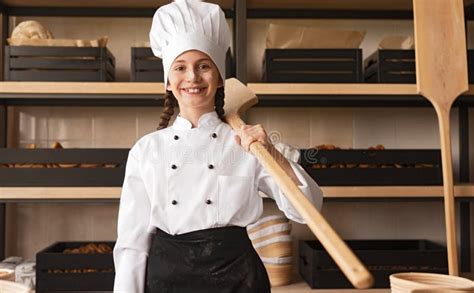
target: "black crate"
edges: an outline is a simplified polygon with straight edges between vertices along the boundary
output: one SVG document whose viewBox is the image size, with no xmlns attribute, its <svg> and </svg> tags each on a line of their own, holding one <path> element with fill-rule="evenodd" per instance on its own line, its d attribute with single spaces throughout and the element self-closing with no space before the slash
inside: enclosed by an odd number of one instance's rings
<svg viewBox="0 0 474 293">
<path fill-rule="evenodd" d="M 36 254 L 36 292 L 40 293 L 44 292 L 61 291 L 112 291 L 115 274 L 113 258 L 112 252 L 103 254 L 98 253 L 92 254 L 66 254 L 62 252 L 68 248 L 75 248 L 92 243 L 98 244 L 103 243 L 108 245 L 113 249 L 115 242 L 91 242 L 57 242 L 42 250 Z M 83 272 L 66 272 L 66 270 L 79 270 Z M 91 269 L 97 272 L 84 272 L 81 270 L 89 270 Z"/>
<path fill-rule="evenodd" d="M 300 152 L 300 163 L 310 176 L 316 180 L 320 185 L 327 186 L 382 186 L 405 185 L 442 185 L 441 154 L 439 150 L 357 150 L 330 150 L 302 149 Z M 357 167 L 349 168 L 336 168 L 340 164 L 360 164 L 369 165 L 364 168 Z M 323 164 L 328 168 L 312 168 L 316 164 Z M 430 165 L 430 167 L 417 168 L 413 167 L 420 164 Z M 393 164 L 401 165 L 401 168 L 391 167 L 386 166 Z"/>
<path fill-rule="evenodd" d="M 103 47 L 53 47 L 31 46 L 5 46 L 5 80 L 10 81 L 92 81 L 103 82 L 115 80 L 115 58 L 107 48 Z"/>
<path fill-rule="evenodd" d="M 345 241 L 373 275 L 375 288 L 387 288 L 390 286 L 389 281 L 389 276 L 394 273 L 403 272 L 421 272 L 446 274 L 448 272 L 447 261 L 447 251 L 445 247 L 426 240 L 351 240 Z M 299 240 L 299 273 L 311 288 L 349 288 L 353 287 L 343 274 L 329 255 L 318 241 L 309 241 Z"/>
<path fill-rule="evenodd" d="M 264 82 L 313 83 L 354 83 L 363 82 L 362 65 L 362 49 L 266 49 L 264 63 Z"/>
<path fill-rule="evenodd" d="M 133 82 L 163 82 L 164 75 L 163 70 L 163 66 L 161 58 L 155 57 L 150 47 L 131 47 L 131 73 L 130 80 Z M 229 49 L 226 56 L 226 78 L 235 77 L 234 68 L 231 53 Z"/>
<path fill-rule="evenodd" d="M 129 149 L 18 149 L 0 148 L 0 186 L 5 187 L 38 187 L 42 186 L 59 187 L 86 186 L 122 186 L 124 178 L 126 165 Z M 32 168 L 31 164 L 81 164 L 79 163 L 96 164 L 100 165 L 96 168 Z M 5 164 L 26 164 L 21 168 L 7 168 Z M 114 168 L 104 168 L 102 164 L 117 164 L 118 166 Z"/>
<path fill-rule="evenodd" d="M 398 50 L 380 49 L 375 52 L 364 61 L 364 81 L 371 83 L 416 83 L 415 50 Z M 467 50 L 469 83 L 473 83 L 474 79 L 474 50 Z"/>
</svg>

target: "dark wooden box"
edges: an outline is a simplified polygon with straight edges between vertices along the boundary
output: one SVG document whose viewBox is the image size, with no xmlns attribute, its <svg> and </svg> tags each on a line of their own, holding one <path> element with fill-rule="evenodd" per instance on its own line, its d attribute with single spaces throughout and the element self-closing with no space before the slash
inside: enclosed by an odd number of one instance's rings
<svg viewBox="0 0 474 293">
<path fill-rule="evenodd" d="M 396 50 L 380 49 L 375 52 L 364 61 L 364 78 L 366 82 L 373 83 L 416 83 L 415 50 Z M 474 75 L 474 50 L 467 50 L 469 83 L 473 83 Z"/>
<path fill-rule="evenodd" d="M 323 186 L 368 186 L 419 185 L 442 185 L 441 154 L 439 150 L 350 150 L 331 150 L 301 149 L 300 164 L 314 180 Z M 327 166 L 322 169 L 321 165 Z M 342 163 L 345 167 L 341 168 Z"/>
<path fill-rule="evenodd" d="M 125 168 L 129 149 L 18 149 L 0 148 L 0 187 L 34 187 L 47 186 L 54 187 L 91 186 L 122 186 L 125 173 Z M 72 167 L 69 164 L 97 164 L 95 168 Z M 45 164 L 66 164 L 70 167 L 52 168 L 53 167 L 45 168 Z M 105 164 L 113 164 L 117 167 L 105 167 Z M 7 166 L 11 164 L 18 164 L 16 168 Z"/>
<path fill-rule="evenodd" d="M 113 249 L 115 242 L 100 242 L 90 241 L 88 242 L 57 242 L 42 250 L 36 254 L 36 292 L 40 293 L 56 291 L 112 291 L 115 274 L 113 258 L 112 253 L 76 254 L 66 254 L 62 252 L 68 248 L 75 248 L 92 243 L 98 244 L 102 243 L 108 245 Z M 75 269 L 75 273 L 70 271 Z M 84 270 L 90 270 L 85 273 Z"/>
<path fill-rule="evenodd" d="M 96 81 L 98 82 L 115 81 L 115 58 L 107 48 L 103 47 L 53 47 L 31 46 L 5 46 L 5 80 L 10 81 L 82 81 L 87 82 Z"/>
<path fill-rule="evenodd" d="M 362 49 L 266 49 L 264 63 L 264 82 L 313 83 L 354 83 L 363 82 L 362 65 Z"/>
<path fill-rule="evenodd" d="M 445 274 L 448 272 L 447 259 L 447 252 L 445 247 L 426 240 L 350 240 L 345 242 L 366 266 L 373 275 L 375 280 L 374 285 L 375 288 L 386 288 L 390 287 L 389 280 L 389 276 L 394 273 L 403 272 L 416 272 L 439 273 Z M 351 288 L 353 287 L 326 251 L 318 241 L 309 241 L 299 240 L 299 273 L 312 289 L 318 288 L 322 289 L 335 288 Z"/>
<path fill-rule="evenodd" d="M 130 82 L 163 82 L 164 75 L 163 70 L 163 66 L 161 58 L 155 57 L 150 47 L 131 47 L 131 69 Z M 226 54 L 226 78 L 235 77 L 233 62 L 230 50 Z"/>
</svg>

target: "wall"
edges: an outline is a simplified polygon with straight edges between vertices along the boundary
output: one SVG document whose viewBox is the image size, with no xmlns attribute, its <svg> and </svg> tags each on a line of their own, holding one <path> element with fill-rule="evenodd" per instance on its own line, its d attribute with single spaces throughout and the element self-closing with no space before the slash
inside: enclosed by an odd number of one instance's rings
<svg viewBox="0 0 474 293">
<path fill-rule="evenodd" d="M 248 123 L 261 123 L 269 131 L 278 131 L 282 141 L 297 147 L 304 148 L 322 144 L 333 144 L 346 148 L 364 148 L 381 143 L 387 148 L 439 148 L 439 137 L 435 112 L 430 108 L 256 108 L 249 111 L 247 118 Z M 131 147 L 136 140 L 145 134 L 155 130 L 161 109 L 149 107 L 128 108 L 122 107 L 94 108 L 90 107 L 16 107 L 10 110 L 10 145 L 23 147 L 29 143 L 37 143 L 38 147 L 47 147 L 58 140 L 65 147 Z M 39 250 L 55 241 L 66 240 L 115 240 L 118 204 L 60 204 L 8 204 L 8 234 L 7 255 L 20 255 L 31 259 Z M 352 202 L 329 202 L 324 205 L 323 214 L 344 239 L 429 239 L 443 243 L 445 236 L 443 210 L 441 201 L 405 202 L 395 202 L 356 203 Z M 109 48 L 116 57 L 118 81 L 127 81 L 130 64 L 130 47 L 138 45 L 147 40 L 151 19 L 135 18 L 49 18 L 39 17 L 35 19 L 46 25 L 57 38 L 96 38 L 105 35 L 109 37 Z M 310 24 L 333 28 L 366 29 L 368 33 L 362 45 L 364 57 L 374 51 L 379 40 L 385 33 L 411 34 L 413 29 L 410 21 L 288 20 L 275 20 L 279 23 Z M 248 55 L 249 81 L 257 83 L 260 79 L 266 27 L 270 21 L 260 20 L 250 20 L 248 30 Z M 457 109 L 452 116 L 454 167 L 459 165 L 458 158 Z M 295 239 L 309 239 L 314 238 L 305 225 L 293 224 Z M 265 205 L 265 214 L 277 212 L 276 205 L 268 201 Z M 11 20 L 18 24 L 23 18 Z"/>
</svg>

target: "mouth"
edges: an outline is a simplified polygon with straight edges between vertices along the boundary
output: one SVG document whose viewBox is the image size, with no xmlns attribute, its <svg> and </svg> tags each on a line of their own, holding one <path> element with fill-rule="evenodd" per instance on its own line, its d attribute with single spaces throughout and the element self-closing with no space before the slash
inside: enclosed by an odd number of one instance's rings
<svg viewBox="0 0 474 293">
<path fill-rule="evenodd" d="M 183 88 L 180 90 L 188 94 L 195 95 L 202 93 L 208 88 L 206 87 L 194 87 L 190 88 Z"/>
</svg>

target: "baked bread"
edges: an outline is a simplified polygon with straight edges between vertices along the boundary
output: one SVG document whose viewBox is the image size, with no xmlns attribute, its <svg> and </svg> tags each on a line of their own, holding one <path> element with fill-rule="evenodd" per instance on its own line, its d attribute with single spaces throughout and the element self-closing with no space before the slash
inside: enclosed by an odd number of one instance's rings
<svg viewBox="0 0 474 293">
<path fill-rule="evenodd" d="M 31 20 L 27 20 L 29 21 L 24 21 L 18 24 L 14 29 L 12 33 L 11 38 L 18 39 L 52 39 L 53 37 L 50 31 L 37 21 Z"/>
</svg>

